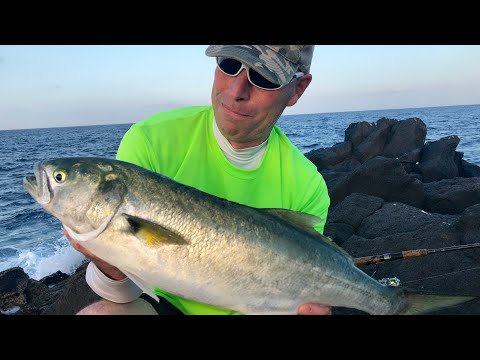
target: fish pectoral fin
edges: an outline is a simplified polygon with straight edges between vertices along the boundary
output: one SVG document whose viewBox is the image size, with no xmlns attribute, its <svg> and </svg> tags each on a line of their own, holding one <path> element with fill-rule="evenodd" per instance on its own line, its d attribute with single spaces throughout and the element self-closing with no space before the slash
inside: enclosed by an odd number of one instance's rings
<svg viewBox="0 0 480 360">
<path fill-rule="evenodd" d="M 120 269 L 124 274 L 128 276 L 134 283 L 146 293 L 158 302 L 160 301 L 160 300 L 157 295 L 153 292 L 152 287 L 147 284 L 141 279 L 135 275 L 126 270 Z"/>
<path fill-rule="evenodd" d="M 297 211 L 285 209 L 277 208 L 266 208 L 261 210 L 263 210 L 278 217 L 283 220 L 307 232 L 319 236 L 323 236 L 315 230 L 314 226 L 322 221 L 320 217 L 313 215 Z M 330 241 L 332 240 L 328 238 Z"/>
<path fill-rule="evenodd" d="M 135 236 L 151 246 L 166 244 L 184 245 L 188 243 L 183 237 L 156 223 L 134 216 L 129 215 L 124 213 L 126 219 L 130 226 L 132 232 Z"/>
</svg>

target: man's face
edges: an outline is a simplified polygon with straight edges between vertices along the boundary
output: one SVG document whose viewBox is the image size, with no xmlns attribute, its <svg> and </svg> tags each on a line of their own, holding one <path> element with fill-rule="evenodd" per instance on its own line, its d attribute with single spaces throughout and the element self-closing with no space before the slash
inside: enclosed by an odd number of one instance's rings
<svg viewBox="0 0 480 360">
<path fill-rule="evenodd" d="M 304 89 L 299 89 L 295 81 L 279 90 L 269 91 L 258 88 L 249 82 L 245 69 L 236 77 L 226 75 L 217 67 L 215 73 L 215 77 L 212 90 L 212 101 L 216 122 L 222 134 L 229 140 L 233 147 L 238 149 L 257 146 L 267 139 L 274 125 L 286 107 L 294 105 L 310 81 L 310 79 Z"/>
</svg>

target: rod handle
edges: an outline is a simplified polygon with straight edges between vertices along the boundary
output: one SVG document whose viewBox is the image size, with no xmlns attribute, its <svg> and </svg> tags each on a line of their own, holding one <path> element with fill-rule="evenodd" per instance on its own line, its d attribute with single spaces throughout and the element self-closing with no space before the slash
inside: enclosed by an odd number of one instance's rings
<svg viewBox="0 0 480 360">
<path fill-rule="evenodd" d="M 428 253 L 427 249 L 418 249 L 414 250 L 410 250 L 404 251 L 397 253 L 389 253 L 380 255 L 376 255 L 363 257 L 353 258 L 355 265 L 365 265 L 389 261 L 406 258 L 415 257 L 426 256 Z"/>
</svg>

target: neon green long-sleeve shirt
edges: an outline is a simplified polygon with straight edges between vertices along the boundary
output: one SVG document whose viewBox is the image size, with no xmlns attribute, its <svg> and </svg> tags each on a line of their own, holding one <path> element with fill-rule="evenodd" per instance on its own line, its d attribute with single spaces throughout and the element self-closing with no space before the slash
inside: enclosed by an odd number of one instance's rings
<svg viewBox="0 0 480 360">
<path fill-rule="evenodd" d="M 272 130 L 263 159 L 259 167 L 253 170 L 244 170 L 236 167 L 227 160 L 219 146 L 213 133 L 213 123 L 214 115 L 212 106 L 195 106 L 159 113 L 133 125 L 122 138 L 117 154 L 117 159 L 133 163 L 210 194 L 245 205 L 260 208 L 281 208 L 299 211 L 318 216 L 323 220 L 316 226 L 316 230 L 323 233 L 330 202 L 325 181 L 314 165 L 295 147 L 277 126 Z M 165 298 L 185 314 L 238 314 L 238 312 L 218 308 L 173 295 L 161 289 L 155 288 L 156 294 Z"/>
</svg>

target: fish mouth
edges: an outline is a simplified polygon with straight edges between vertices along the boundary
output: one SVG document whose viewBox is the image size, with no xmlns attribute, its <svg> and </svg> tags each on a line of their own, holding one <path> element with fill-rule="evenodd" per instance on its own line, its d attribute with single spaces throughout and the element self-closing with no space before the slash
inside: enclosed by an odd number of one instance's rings
<svg viewBox="0 0 480 360">
<path fill-rule="evenodd" d="M 41 165 L 42 164 L 38 162 L 34 164 L 34 175 L 24 177 L 23 184 L 26 189 L 34 199 L 43 205 L 49 203 L 51 199 L 51 195 L 48 182 L 48 178 L 46 172 Z"/>
</svg>

